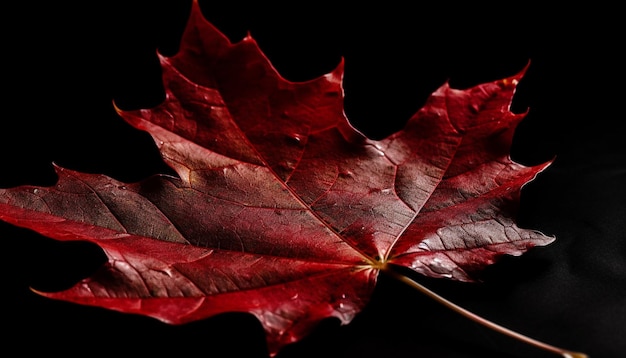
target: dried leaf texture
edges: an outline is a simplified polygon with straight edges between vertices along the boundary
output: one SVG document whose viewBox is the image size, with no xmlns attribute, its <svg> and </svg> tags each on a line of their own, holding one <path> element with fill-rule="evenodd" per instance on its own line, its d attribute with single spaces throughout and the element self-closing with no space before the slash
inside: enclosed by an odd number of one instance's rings
<svg viewBox="0 0 626 358">
<path fill-rule="evenodd" d="M 368 303 L 380 271 L 392 266 L 404 266 L 429 277 L 473 281 L 482 269 L 504 255 L 520 255 L 532 247 L 550 244 L 554 238 L 517 226 L 515 220 L 521 188 L 549 164 L 527 167 L 511 161 L 509 154 L 514 129 L 525 114 L 511 113 L 510 104 L 523 71 L 511 77 L 461 90 L 442 85 L 419 111 L 410 118 L 403 129 L 381 140 L 371 140 L 352 126 L 343 111 L 343 62 L 332 72 L 306 82 L 289 82 L 279 75 L 251 36 L 233 44 L 204 18 L 195 0 L 178 53 L 170 58 L 160 55 L 166 99 L 154 108 L 128 111 L 118 108 L 118 112 L 130 125 L 151 134 L 164 160 L 178 176 L 159 175 L 134 183 L 124 183 L 103 175 L 82 173 L 55 166 L 59 181 L 52 187 L 23 186 L 0 190 L 0 219 L 58 240 L 86 240 L 100 245 L 109 260 L 97 273 L 63 292 L 39 292 L 52 298 L 150 316 L 171 324 L 180 324 L 227 312 L 249 312 L 258 318 L 266 331 L 270 354 L 274 355 L 285 345 L 303 338 L 322 320 L 334 316 L 346 325 Z"/>
</svg>

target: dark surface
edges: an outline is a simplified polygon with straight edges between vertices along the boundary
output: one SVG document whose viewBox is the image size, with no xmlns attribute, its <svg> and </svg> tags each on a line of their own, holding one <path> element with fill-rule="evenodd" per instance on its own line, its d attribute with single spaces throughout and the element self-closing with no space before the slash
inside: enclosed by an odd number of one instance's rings
<svg viewBox="0 0 626 358">
<path fill-rule="evenodd" d="M 486 270 L 483 284 L 467 284 L 415 278 L 456 303 L 488 319 L 548 343 L 588 353 L 591 358 L 617 358 L 626 354 L 626 218 L 626 179 L 623 59 L 619 49 L 624 45 L 614 8 L 545 8 L 525 4 L 507 8 L 440 5 L 395 7 L 390 4 L 338 8 L 334 3 L 282 8 L 226 1 L 220 4 L 202 1 L 207 18 L 236 42 L 249 31 L 282 75 L 293 81 L 310 79 L 333 69 L 345 57 L 346 113 L 356 126 L 372 137 L 382 137 L 398 129 L 446 79 L 453 87 L 462 88 L 516 74 L 530 61 L 530 67 L 519 86 L 512 108 L 517 112 L 531 109 L 516 133 L 511 157 L 524 164 L 538 164 L 556 156 L 556 162 L 523 190 L 519 224 L 557 237 L 556 243 L 515 258 L 508 257 Z M 148 134 L 133 129 L 115 115 L 111 101 L 126 109 L 151 107 L 163 100 L 156 51 L 174 55 L 190 6 L 183 1 L 156 2 L 89 2 L 68 6 L 34 1 L 3 5 L 3 110 L 0 129 L 0 188 L 25 184 L 48 185 L 55 181 L 51 162 L 75 170 L 105 174 L 124 181 L 135 181 L 166 170 Z M 83 356 L 94 354 L 161 355 L 220 357 L 263 357 L 267 354 L 261 326 L 249 315 L 229 314 L 182 326 L 168 326 L 153 319 L 49 300 L 29 291 L 63 289 L 93 272 L 104 259 L 98 248 L 84 243 L 61 243 L 0 222 L 2 250 L 3 349 L 33 354 Z M 404 285 L 383 277 L 368 307 L 347 327 L 330 320 L 303 341 L 287 347 L 277 358 L 304 357 L 551 357 L 544 353 L 473 323 Z"/>
</svg>

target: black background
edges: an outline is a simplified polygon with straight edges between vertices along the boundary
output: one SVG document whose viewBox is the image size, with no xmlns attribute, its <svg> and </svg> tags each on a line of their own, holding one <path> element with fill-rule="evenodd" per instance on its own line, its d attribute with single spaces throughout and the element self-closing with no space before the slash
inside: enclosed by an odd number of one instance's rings
<svg viewBox="0 0 626 358">
<path fill-rule="evenodd" d="M 514 160 L 531 166 L 556 157 L 554 164 L 523 189 L 519 224 L 558 237 L 555 243 L 518 257 L 508 257 L 486 270 L 483 284 L 465 284 L 414 277 L 452 301 L 492 321 L 551 344 L 588 353 L 593 358 L 618 358 L 626 351 L 626 271 L 626 169 L 624 153 L 624 69 L 621 51 L 624 41 L 617 8 L 584 5 L 551 8 L 526 4 L 485 7 L 446 4 L 395 5 L 391 2 L 339 6 L 337 2 L 279 6 L 264 4 L 249 5 L 235 1 L 200 1 L 207 18 L 235 42 L 249 31 L 283 77 L 297 82 L 328 73 L 345 57 L 345 110 L 356 127 L 375 139 L 397 131 L 435 89 L 448 80 L 452 87 L 464 88 L 515 74 L 530 62 L 529 69 L 519 86 L 511 109 L 516 112 L 531 110 L 516 131 L 511 154 Z M 2 4 L 3 109 L 0 129 L 0 188 L 24 184 L 49 185 L 56 181 L 51 163 L 75 170 L 105 174 L 124 181 L 136 181 L 154 173 L 167 171 L 149 135 L 133 129 L 114 113 L 112 101 L 127 110 L 157 105 L 163 97 L 156 51 L 173 56 L 190 8 L 190 2 L 112 1 L 64 3 L 28 1 Z M 232 313 L 181 326 L 169 326 L 152 319 L 45 299 L 29 291 L 63 289 L 93 272 L 104 259 L 98 248 L 84 243 L 61 243 L 0 222 L 3 316 L 3 350 L 82 357 L 93 354 L 162 355 L 221 357 L 265 357 L 267 353 L 261 326 L 249 315 Z M 304 340 L 284 349 L 278 357 L 547 357 L 551 356 L 469 321 L 410 288 L 382 277 L 370 305 L 346 327 L 330 319 Z"/>
</svg>

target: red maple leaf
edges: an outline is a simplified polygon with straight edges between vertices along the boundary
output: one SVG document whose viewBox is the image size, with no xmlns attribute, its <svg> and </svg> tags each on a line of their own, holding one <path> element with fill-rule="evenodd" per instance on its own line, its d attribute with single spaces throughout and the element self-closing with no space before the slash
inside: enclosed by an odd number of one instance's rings
<svg viewBox="0 0 626 358">
<path fill-rule="evenodd" d="M 100 246 L 109 259 L 97 273 L 63 292 L 40 292 L 43 296 L 147 316 L 178 325 L 229 311 L 247 312 L 256 316 L 265 328 L 270 354 L 275 355 L 284 345 L 301 339 L 324 318 L 335 317 L 346 325 L 367 304 L 381 272 L 390 272 L 399 266 L 431 277 L 473 282 L 480 271 L 503 255 L 520 255 L 532 247 L 551 243 L 554 238 L 515 225 L 520 189 L 550 163 L 529 167 L 511 161 L 509 152 L 514 130 L 525 115 L 510 112 L 511 100 L 524 71 L 510 77 L 462 90 L 441 86 L 399 132 L 380 140 L 372 140 L 353 128 L 343 113 L 342 63 L 332 72 L 307 82 L 289 82 L 280 76 L 250 36 L 234 44 L 205 20 L 195 0 L 177 55 L 169 57 L 160 56 L 166 97 L 163 103 L 150 109 L 117 112 L 131 125 L 152 135 L 165 162 L 176 171 L 177 177 L 159 175 L 134 183 L 123 183 L 106 176 L 76 172 L 55 166 L 59 181 L 52 187 L 23 186 L 0 190 L 0 219 L 59 240 L 87 240 Z"/>
</svg>

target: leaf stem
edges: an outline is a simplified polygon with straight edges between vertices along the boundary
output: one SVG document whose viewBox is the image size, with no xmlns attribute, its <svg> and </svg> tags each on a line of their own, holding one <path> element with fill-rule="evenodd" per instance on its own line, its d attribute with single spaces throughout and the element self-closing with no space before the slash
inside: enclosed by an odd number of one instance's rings
<svg viewBox="0 0 626 358">
<path fill-rule="evenodd" d="M 576 352 L 550 345 L 521 334 L 494 323 L 467 310 L 455 304 L 408 277 L 395 271 L 388 266 L 384 266 L 382 270 L 397 279 L 405 283 L 450 309 L 464 316 L 469 319 L 485 326 L 495 331 L 533 346 L 546 351 L 557 354 L 565 358 L 588 358 L 588 355 L 580 352 Z"/>
</svg>

